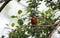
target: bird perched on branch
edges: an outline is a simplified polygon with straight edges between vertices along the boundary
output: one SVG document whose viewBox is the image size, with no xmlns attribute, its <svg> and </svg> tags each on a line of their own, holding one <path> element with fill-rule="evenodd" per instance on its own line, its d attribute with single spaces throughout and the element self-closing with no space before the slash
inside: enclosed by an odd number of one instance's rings
<svg viewBox="0 0 60 38">
<path fill-rule="evenodd" d="M 31 23 L 33 26 L 37 24 L 37 18 L 35 14 L 33 14 L 31 19 Z"/>
</svg>

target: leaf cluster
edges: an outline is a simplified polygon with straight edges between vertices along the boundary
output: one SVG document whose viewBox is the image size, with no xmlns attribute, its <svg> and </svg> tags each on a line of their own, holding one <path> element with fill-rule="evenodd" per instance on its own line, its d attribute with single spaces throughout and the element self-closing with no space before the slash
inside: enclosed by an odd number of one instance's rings
<svg viewBox="0 0 60 38">
<path fill-rule="evenodd" d="M 9 38 L 25 38 L 23 37 L 27 38 L 31 36 L 35 38 L 41 38 L 45 37 L 46 38 L 48 33 L 52 30 L 49 30 L 49 27 L 47 30 L 47 28 L 35 27 L 29 27 L 23 28 L 25 27 L 20 27 L 15 30 L 9 33 Z M 43 30 L 42 31 L 42 29 L 43 29 Z"/>
<path fill-rule="evenodd" d="M 54 10 L 59 9 L 60 11 L 60 0 L 57 0 L 55 4 L 52 0 L 45 0 L 47 8 L 48 7 L 49 7 Z"/>
</svg>

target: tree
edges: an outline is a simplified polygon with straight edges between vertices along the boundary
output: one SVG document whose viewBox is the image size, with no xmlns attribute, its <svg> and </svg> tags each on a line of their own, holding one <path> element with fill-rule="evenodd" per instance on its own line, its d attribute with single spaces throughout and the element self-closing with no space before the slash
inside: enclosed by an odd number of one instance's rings
<svg viewBox="0 0 60 38">
<path fill-rule="evenodd" d="M 29 3 L 26 9 L 27 13 L 26 11 L 26 14 L 30 13 L 29 14 L 27 17 L 23 18 L 18 18 L 19 16 L 10 16 L 13 18 L 17 18 L 17 21 L 18 26 L 16 26 L 16 29 L 9 33 L 9 38 L 27 38 L 31 36 L 35 38 L 47 38 L 48 35 L 46 34 L 48 34 L 54 29 L 50 28 L 53 27 L 54 23 L 55 23 L 55 19 L 53 19 L 55 15 L 54 14 L 56 13 L 53 13 L 53 10 L 59 9 L 59 4 L 57 7 L 55 3 L 51 2 L 53 0 L 48 0 L 50 1 L 46 0 L 43 2 L 46 2 L 46 5 L 51 8 L 48 9 L 48 10 L 41 12 L 37 10 L 38 6 L 38 5 L 42 4 L 38 1 L 40 1 L 42 2 L 43 0 L 37 0 L 37 1 L 35 0 L 28 0 L 27 3 Z M 37 16 L 38 14 L 42 15 L 37 17 L 38 20 L 38 24 L 34 27 L 32 29 L 31 21 L 30 23 L 29 21 L 27 25 L 23 25 L 24 23 L 24 21 L 22 20 L 28 19 L 30 21 L 32 19 L 30 17 L 34 14 Z M 22 10 L 18 10 L 18 15 L 20 15 L 22 12 Z M 12 23 L 11 26 L 14 27 L 15 23 Z M 54 5 L 54 9 L 53 7 Z M 29 18 L 27 18 L 28 16 Z M 58 1 L 59 1 L 60 0 L 58 0 Z M 51 4 L 49 4 L 49 3 L 50 3 Z M 48 4 L 48 5 L 47 5 L 47 4 Z"/>
</svg>

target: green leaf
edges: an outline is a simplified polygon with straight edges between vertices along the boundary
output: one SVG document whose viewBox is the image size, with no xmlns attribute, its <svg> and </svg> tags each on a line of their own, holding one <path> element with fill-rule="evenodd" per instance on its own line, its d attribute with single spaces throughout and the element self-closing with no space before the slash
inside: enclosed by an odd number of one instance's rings
<svg viewBox="0 0 60 38">
<path fill-rule="evenodd" d="M 17 16 L 11 16 L 11 18 L 17 18 Z"/>
<path fill-rule="evenodd" d="M 30 23 L 29 21 L 28 25 L 32 24 Z"/>
<path fill-rule="evenodd" d="M 32 2 L 32 0 L 29 1 Z"/>
<path fill-rule="evenodd" d="M 18 10 L 18 14 L 21 14 L 22 12 L 22 10 Z"/>
<path fill-rule="evenodd" d="M 10 25 L 13 27 L 16 25 L 13 23 Z"/>
<path fill-rule="evenodd" d="M 20 1 L 22 0 L 18 0 L 18 2 Z"/>
<path fill-rule="evenodd" d="M 43 13 L 41 13 L 42 17 L 44 17 L 46 15 Z"/>
<path fill-rule="evenodd" d="M 23 25 L 23 21 L 20 19 L 19 18 L 17 22 L 19 25 Z"/>
<path fill-rule="evenodd" d="M 6 26 L 9 26 L 7 23 Z"/>
<path fill-rule="evenodd" d="M 44 12 L 47 14 L 51 14 L 51 9 L 49 9 Z"/>
<path fill-rule="evenodd" d="M 31 9 L 29 5 L 26 9 L 28 14 L 30 12 L 31 12 L 32 7 Z"/>
<path fill-rule="evenodd" d="M 4 38 L 4 36 L 1 37 Z"/>
<path fill-rule="evenodd" d="M 27 3 L 30 2 L 32 2 L 32 0 L 28 0 L 30 1 L 27 1 Z"/>
</svg>

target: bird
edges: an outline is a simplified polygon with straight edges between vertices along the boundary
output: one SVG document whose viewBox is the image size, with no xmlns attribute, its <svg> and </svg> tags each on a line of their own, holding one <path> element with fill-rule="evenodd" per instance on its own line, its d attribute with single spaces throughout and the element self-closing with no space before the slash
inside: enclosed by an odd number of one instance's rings
<svg viewBox="0 0 60 38">
<path fill-rule="evenodd" d="M 31 23 L 33 26 L 37 24 L 37 18 L 34 14 L 33 16 L 32 14 Z"/>
</svg>

